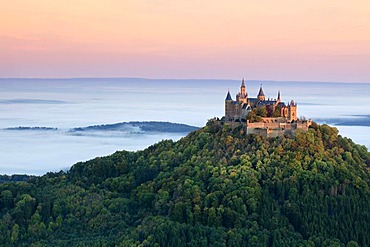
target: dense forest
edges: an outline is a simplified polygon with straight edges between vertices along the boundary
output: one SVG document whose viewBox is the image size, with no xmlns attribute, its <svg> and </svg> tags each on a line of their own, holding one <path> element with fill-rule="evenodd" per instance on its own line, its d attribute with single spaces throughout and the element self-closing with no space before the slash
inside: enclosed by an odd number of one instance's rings
<svg viewBox="0 0 370 247">
<path fill-rule="evenodd" d="M 76 164 L 67 172 L 49 173 L 40 177 L 31 177 L 27 182 L 8 182 L 0 184 L 0 246 L 7 246 L 306 246 L 370 246 L 370 156 L 366 147 L 354 144 L 350 139 L 341 137 L 336 129 L 328 126 L 315 124 L 306 132 L 296 130 L 294 137 L 288 136 L 269 138 L 253 135 L 246 135 L 242 126 L 233 129 L 227 125 L 211 120 L 207 125 L 176 142 L 164 140 L 142 151 L 133 152 L 119 151 L 111 155 Z"/>
<path fill-rule="evenodd" d="M 27 181 L 32 177 L 34 176 L 24 175 L 0 175 L 0 183 L 13 182 Z"/>
</svg>

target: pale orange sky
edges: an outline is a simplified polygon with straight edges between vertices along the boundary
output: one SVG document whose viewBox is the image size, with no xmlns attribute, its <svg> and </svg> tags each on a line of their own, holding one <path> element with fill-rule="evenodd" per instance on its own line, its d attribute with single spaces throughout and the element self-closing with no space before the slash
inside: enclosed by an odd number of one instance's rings
<svg viewBox="0 0 370 247">
<path fill-rule="evenodd" d="M 13 0 L 1 2 L 0 27 L 0 77 L 135 77 L 158 78 L 221 78 L 238 79 L 243 77 L 247 79 L 370 82 L 370 1 L 366 0 L 307 1 L 287 0 L 228 0 L 188 0 L 184 1 L 144 0 L 33 0 Z"/>
</svg>

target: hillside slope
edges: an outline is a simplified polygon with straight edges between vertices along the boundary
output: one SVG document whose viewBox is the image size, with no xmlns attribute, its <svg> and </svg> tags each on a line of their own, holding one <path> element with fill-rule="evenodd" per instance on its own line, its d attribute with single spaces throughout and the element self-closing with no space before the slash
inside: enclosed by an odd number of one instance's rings
<svg viewBox="0 0 370 247">
<path fill-rule="evenodd" d="M 211 120 L 205 127 L 188 135 L 177 142 L 163 141 L 142 151 L 134 152 L 121 151 L 107 157 L 96 158 L 87 162 L 75 164 L 69 172 L 51 173 L 41 177 L 32 178 L 29 182 L 5 183 L 0 185 L 0 244 L 7 246 L 50 246 L 217 246 L 370 246 L 370 171 L 370 156 L 366 148 L 338 135 L 337 130 L 326 125 L 319 126 L 315 124 L 308 132 L 297 131 L 294 137 L 267 138 L 251 135 L 246 136 L 242 128 L 231 129 Z"/>
</svg>

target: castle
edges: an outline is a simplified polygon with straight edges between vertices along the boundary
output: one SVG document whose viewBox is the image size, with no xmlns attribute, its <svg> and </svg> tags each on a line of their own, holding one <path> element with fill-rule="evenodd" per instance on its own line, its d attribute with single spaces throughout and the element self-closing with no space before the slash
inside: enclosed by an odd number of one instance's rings
<svg viewBox="0 0 370 247">
<path fill-rule="evenodd" d="M 286 105 L 281 99 L 279 90 L 277 95 L 277 99 L 266 99 L 262 86 L 260 88 L 257 97 L 255 98 L 248 97 L 244 80 L 243 79 L 241 84 L 240 91 L 236 96 L 236 100 L 234 101 L 231 96 L 230 91 L 228 91 L 225 101 L 225 114 L 224 119 L 226 123 L 232 123 L 237 122 L 241 123 L 246 122 L 247 133 L 253 133 L 268 136 L 277 136 L 285 133 L 290 130 L 294 131 L 294 130 L 299 129 L 308 130 L 308 127 L 312 124 L 312 120 L 299 120 L 297 117 L 297 104 L 292 100 Z"/>
</svg>

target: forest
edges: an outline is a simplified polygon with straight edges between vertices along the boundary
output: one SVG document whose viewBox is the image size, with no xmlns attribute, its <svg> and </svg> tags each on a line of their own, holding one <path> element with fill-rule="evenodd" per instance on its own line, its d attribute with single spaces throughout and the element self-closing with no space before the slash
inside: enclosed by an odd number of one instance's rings
<svg viewBox="0 0 370 247">
<path fill-rule="evenodd" d="M 232 128 L 220 121 L 210 120 L 205 127 L 192 132 L 178 141 L 164 140 L 141 151 L 134 152 L 118 151 L 108 157 L 98 157 L 89 161 L 77 163 L 67 172 L 49 173 L 39 177 L 30 177 L 28 181 L 10 181 L 0 184 L 0 246 L 220 246 L 370 246 L 370 155 L 366 147 L 353 143 L 350 139 L 340 136 L 337 129 L 324 125 L 313 124 L 307 132 L 297 130 L 294 136 L 283 136 L 275 138 L 267 138 L 256 135 L 247 135 L 243 126 Z"/>
</svg>

